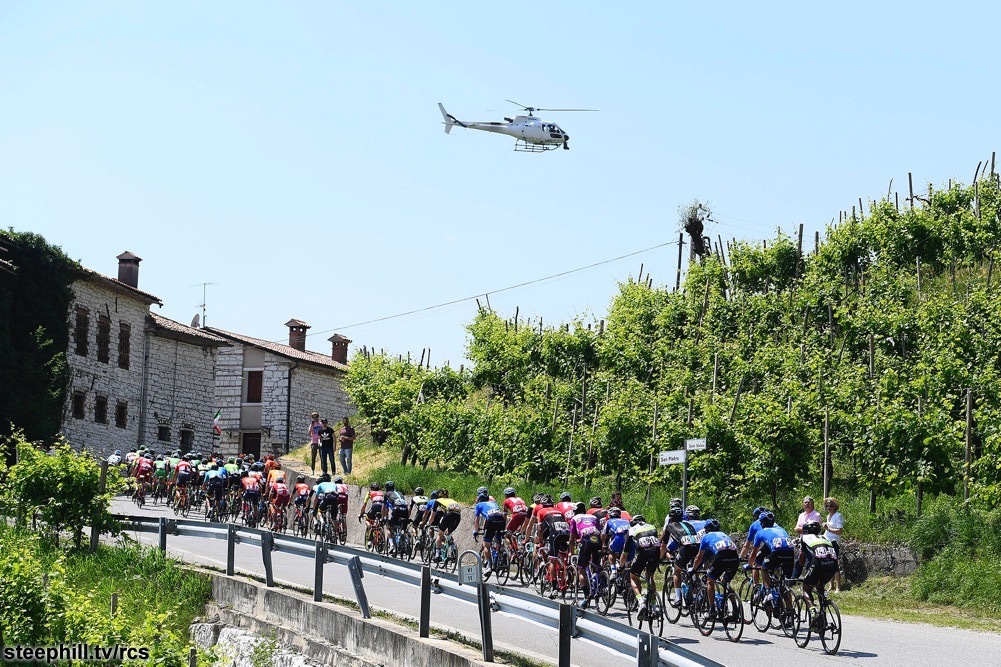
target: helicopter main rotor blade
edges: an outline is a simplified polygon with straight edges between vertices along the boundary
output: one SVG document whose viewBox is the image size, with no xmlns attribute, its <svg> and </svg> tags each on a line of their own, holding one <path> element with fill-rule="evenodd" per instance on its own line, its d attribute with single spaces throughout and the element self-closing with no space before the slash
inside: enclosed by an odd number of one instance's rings
<svg viewBox="0 0 1001 667">
<path fill-rule="evenodd" d="M 567 108 L 535 108 L 539 111 L 560 112 L 596 112 L 600 110 L 594 109 L 589 109 Z"/>
</svg>

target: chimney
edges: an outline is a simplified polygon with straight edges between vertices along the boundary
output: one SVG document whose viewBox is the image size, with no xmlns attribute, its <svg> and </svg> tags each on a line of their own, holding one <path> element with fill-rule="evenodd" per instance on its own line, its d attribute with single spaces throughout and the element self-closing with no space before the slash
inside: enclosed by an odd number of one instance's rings
<svg viewBox="0 0 1001 667">
<path fill-rule="evenodd" d="M 138 277 L 139 265 L 141 258 L 128 251 L 126 251 L 116 257 L 119 261 L 118 276 L 119 281 L 134 288 L 138 288 Z"/>
<path fill-rule="evenodd" d="M 285 324 L 289 329 L 289 346 L 295 349 L 302 351 L 306 351 L 306 330 L 310 328 L 306 323 L 295 319 L 291 319 Z"/>
<path fill-rule="evenodd" d="M 332 359 L 336 362 L 347 365 L 348 361 L 348 346 L 351 340 L 336 333 L 328 339 L 332 344 Z"/>
</svg>

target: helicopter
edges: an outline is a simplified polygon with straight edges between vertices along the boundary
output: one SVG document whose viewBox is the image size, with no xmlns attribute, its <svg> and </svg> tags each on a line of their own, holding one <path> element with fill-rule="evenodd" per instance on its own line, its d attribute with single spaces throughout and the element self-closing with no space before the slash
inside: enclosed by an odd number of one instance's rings
<svg viewBox="0 0 1001 667">
<path fill-rule="evenodd" d="M 536 153 L 556 149 L 561 145 L 565 150 L 569 150 L 569 136 L 557 124 L 542 120 L 534 115 L 535 111 L 565 112 L 572 111 L 598 111 L 594 109 L 551 109 L 526 106 L 512 100 L 506 100 L 527 112 L 527 116 L 504 117 L 504 122 L 479 122 L 461 121 L 447 112 L 441 102 L 437 103 L 444 119 L 445 133 L 448 134 L 454 126 L 509 135 L 516 139 L 514 151 Z"/>
</svg>

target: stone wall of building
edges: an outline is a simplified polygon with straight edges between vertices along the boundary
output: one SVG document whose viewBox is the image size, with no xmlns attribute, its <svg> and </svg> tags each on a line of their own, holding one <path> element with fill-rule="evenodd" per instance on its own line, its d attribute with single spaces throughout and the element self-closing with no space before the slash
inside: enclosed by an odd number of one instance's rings
<svg viewBox="0 0 1001 667">
<path fill-rule="evenodd" d="M 149 360 L 146 404 L 148 413 L 141 441 L 159 451 L 177 449 L 207 452 L 213 449 L 212 424 L 216 410 L 215 381 L 216 347 L 195 345 L 168 338 L 152 335 L 149 340 Z"/>
<path fill-rule="evenodd" d="M 144 334 L 149 305 L 141 299 L 133 299 L 91 280 L 78 280 L 71 286 L 75 296 L 68 313 L 70 338 L 67 360 L 70 370 L 70 378 L 63 418 L 63 433 L 76 449 L 84 448 L 101 456 L 107 456 L 116 449 L 127 451 L 138 444 L 142 399 Z M 89 316 L 86 357 L 77 354 L 76 310 L 78 306 L 86 308 Z M 98 362 L 98 318 L 103 314 L 110 318 L 110 329 L 108 362 Z M 129 369 L 119 368 L 119 330 L 121 322 L 130 325 Z M 106 400 L 107 408 L 105 423 L 96 421 L 96 409 L 99 397 Z M 83 398 L 83 416 L 74 416 L 74 395 L 77 391 Z M 123 424 L 116 419 L 119 405 L 124 405 L 126 417 Z"/>
<path fill-rule="evenodd" d="M 343 372 L 335 370 L 322 370 L 309 366 L 300 366 L 294 373 L 293 389 L 291 404 L 292 427 L 291 447 L 293 448 L 309 442 L 308 433 L 311 412 L 320 412 L 321 417 L 328 419 L 331 427 L 337 430 L 343 417 L 354 415 L 355 409 L 343 387 Z"/>
<path fill-rule="evenodd" d="M 244 347 L 235 343 L 232 347 L 220 348 L 216 356 L 214 383 L 215 397 L 215 407 L 221 411 L 220 424 L 223 433 L 216 448 L 226 456 L 239 454 L 240 444 L 239 432 L 243 382 L 243 369 Z"/>
</svg>

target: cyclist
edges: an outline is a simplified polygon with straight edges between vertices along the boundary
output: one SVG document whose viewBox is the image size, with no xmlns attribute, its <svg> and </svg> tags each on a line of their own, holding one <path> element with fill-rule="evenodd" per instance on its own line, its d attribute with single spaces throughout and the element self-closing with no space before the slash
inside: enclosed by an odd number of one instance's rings
<svg viewBox="0 0 1001 667">
<path fill-rule="evenodd" d="M 413 517 L 413 525 L 418 526 L 422 524 L 425 516 L 427 504 L 430 500 L 425 494 L 425 489 L 419 486 L 414 489 L 414 493 L 410 500 L 409 511 L 414 512 Z"/>
<path fill-rule="evenodd" d="M 595 496 L 590 499 L 587 511 L 588 514 L 593 515 L 599 520 L 599 526 L 603 524 L 607 516 L 607 509 L 603 508 L 601 496 Z"/>
<path fill-rule="evenodd" d="M 205 492 L 209 503 L 218 511 L 221 505 L 226 486 L 226 478 L 216 464 L 212 463 L 209 467 L 204 476 L 202 484 L 202 488 Z"/>
<path fill-rule="evenodd" d="M 570 522 L 570 531 L 569 550 L 572 554 L 575 544 L 579 542 L 578 566 L 581 577 L 587 572 L 586 585 L 588 594 L 584 602 L 583 608 L 587 607 L 590 600 L 599 593 L 595 590 L 591 590 L 591 577 L 601 569 L 601 537 L 599 519 L 596 515 L 587 513 L 586 508 L 583 502 L 577 502 L 576 507 L 576 513 Z"/>
<path fill-rule="evenodd" d="M 153 476 L 154 488 L 162 484 L 165 492 L 168 478 L 168 464 L 162 455 L 158 455 L 155 461 L 152 462 L 153 468 Z M 139 459 L 137 459 L 136 463 L 137 467 Z"/>
<path fill-rule="evenodd" d="M 484 538 L 481 547 L 481 555 L 484 566 L 484 576 L 488 578 L 492 567 L 492 561 L 490 551 L 490 544 L 496 544 L 499 548 L 506 524 L 504 511 L 486 491 L 478 495 L 476 504 L 474 508 L 474 516 L 473 535 L 474 541 L 480 534 L 480 528 L 483 527 Z"/>
<path fill-rule="evenodd" d="M 803 577 L 803 591 L 807 598 L 808 608 L 813 609 L 813 600 L 812 591 L 815 586 L 822 593 L 825 586 L 839 571 L 838 552 L 833 543 L 824 536 L 821 524 L 816 521 L 807 521 L 802 528 L 801 547 L 796 569 L 801 569 L 806 563 L 806 570 Z M 822 623 L 822 617 L 818 616 L 814 623 Z"/>
<path fill-rule="evenodd" d="M 761 527 L 756 533 L 748 565 L 755 564 L 761 566 L 765 586 L 769 589 L 772 585 L 770 571 L 780 569 L 784 577 L 790 577 L 793 568 L 794 552 L 793 544 L 784 528 L 775 524 L 774 512 L 766 511 L 759 514 L 758 521 Z M 792 599 L 786 600 L 791 607 Z"/>
<path fill-rule="evenodd" d="M 567 491 L 561 492 L 559 499 L 561 501 L 555 504 L 555 508 L 562 512 L 568 524 L 576 513 L 576 504 L 572 502 L 572 495 Z"/>
<path fill-rule="evenodd" d="M 616 566 L 624 551 L 631 522 L 621 516 L 621 509 L 617 507 L 610 507 L 601 533 L 603 544 L 607 549 L 609 563 Z M 627 561 L 631 562 L 635 553 L 627 553 Z"/>
<path fill-rule="evenodd" d="M 175 500 L 179 497 L 181 488 L 186 488 L 189 483 L 193 481 L 195 473 L 190 461 L 186 458 L 181 458 L 173 468 L 171 479 L 171 483 L 175 488 Z"/>
<path fill-rule="evenodd" d="M 516 495 L 516 490 L 512 487 L 506 487 L 503 493 L 505 497 L 503 504 L 503 508 L 505 517 L 510 516 L 506 529 L 513 533 L 518 532 L 524 526 L 529 514 L 529 509 L 523 499 Z"/>
<path fill-rule="evenodd" d="M 312 490 L 313 499 L 312 514 L 313 517 L 320 516 L 316 519 L 317 525 L 322 522 L 323 512 L 328 509 L 330 510 L 330 520 L 336 522 L 337 516 L 337 485 L 330 481 L 330 476 L 323 472 L 316 481 L 316 485 Z M 319 531 L 320 535 L 324 532 Z"/>
<path fill-rule="evenodd" d="M 260 477 L 256 476 L 245 470 L 240 473 L 241 484 L 243 489 L 243 500 L 249 507 L 254 516 L 257 517 L 257 505 L 260 499 L 261 489 Z"/>
<path fill-rule="evenodd" d="M 136 448 L 132 448 L 125 456 L 125 461 L 130 471 L 131 471 L 133 467 L 135 462 L 140 456 Z"/>
<path fill-rule="evenodd" d="M 435 553 L 434 560 L 439 562 L 444 537 L 453 533 L 461 521 L 461 508 L 458 502 L 448 497 L 448 491 L 443 489 L 432 492 L 426 508 L 425 517 L 422 525 L 436 527 L 436 534 Z"/>
<path fill-rule="evenodd" d="M 715 519 L 708 519 L 705 523 L 705 532 L 699 544 L 698 554 L 691 566 L 690 571 L 697 570 L 706 558 L 706 554 L 710 554 L 711 559 L 707 568 L 706 582 L 708 599 L 715 602 L 715 582 L 722 577 L 724 582 L 730 581 L 739 566 L 738 549 L 732 539 L 725 532 L 721 531 L 719 522 Z M 711 604 L 710 618 L 715 617 L 717 604 Z"/>
<path fill-rule="evenodd" d="M 151 482 L 154 471 L 154 464 L 148 458 L 142 457 L 137 459 L 134 471 L 134 475 L 136 482 L 136 488 L 132 497 L 138 497 L 139 490 L 140 486 Z"/>
<path fill-rule="evenodd" d="M 382 517 L 389 529 L 391 535 L 393 535 L 393 529 L 401 525 L 405 529 L 410 520 L 409 509 L 405 495 L 396 489 L 394 481 L 387 481 L 384 486 L 385 491 L 384 496 L 384 503 L 382 513 Z M 396 541 L 391 541 L 390 546 L 390 554 L 395 554 L 397 549 Z"/>
<path fill-rule="evenodd" d="M 535 530 L 538 522 L 537 517 L 537 513 L 543 506 L 543 502 L 544 494 L 536 492 L 532 497 L 532 505 L 528 507 L 529 514 L 523 527 L 524 534 L 529 537 L 535 534 Z"/>
<path fill-rule="evenodd" d="M 681 603 L 681 582 L 683 571 L 689 563 L 693 562 L 699 551 L 700 540 L 698 536 L 698 532 L 691 522 L 684 521 L 683 517 L 684 513 L 679 501 L 679 505 L 671 507 L 668 514 L 666 528 L 662 537 L 662 543 L 661 556 L 670 551 L 672 556 L 673 568 L 673 581 L 675 593 L 675 603 Z"/>
<path fill-rule="evenodd" d="M 381 486 L 377 481 L 370 484 L 370 490 L 365 499 L 360 509 L 358 517 L 359 522 L 365 517 L 368 530 L 377 528 L 382 531 L 381 521 L 385 499 Z"/>
<path fill-rule="evenodd" d="M 268 473 L 273 470 L 276 469 L 280 470 L 282 467 L 279 461 L 278 462 L 273 454 L 269 454 L 266 459 L 264 465 L 264 469 L 266 473 Z"/>
<path fill-rule="evenodd" d="M 642 614 L 645 608 L 645 598 L 642 589 L 641 573 L 646 578 L 652 577 L 659 563 L 660 557 L 660 542 L 657 529 L 645 521 L 645 517 L 641 514 L 637 514 L 631 520 L 624 550 L 619 559 L 619 568 L 623 569 L 626 564 L 626 548 L 635 547 L 635 557 L 629 570 L 630 574 L 630 584 L 637 599 L 641 601 L 637 614 Z"/>
<path fill-rule="evenodd" d="M 568 554 L 570 535 L 570 526 L 564 512 L 554 505 L 551 496 L 547 494 L 543 499 L 542 507 L 537 512 L 538 527 L 536 541 L 537 547 L 541 548 L 543 541 L 548 541 L 548 561 L 546 578 L 549 582 L 553 582 L 556 573 L 557 563 L 564 554 Z M 554 585 L 550 598 L 555 598 L 558 593 Z"/>
<path fill-rule="evenodd" d="M 288 485 L 286 484 L 284 472 L 282 475 L 277 477 L 271 478 L 267 487 L 264 498 L 269 507 L 269 513 L 272 517 L 276 517 L 284 513 L 291 499 L 291 494 Z"/>
<path fill-rule="evenodd" d="M 307 483 L 304 475 L 298 475 L 294 486 L 292 490 L 293 501 L 300 512 L 305 512 L 309 501 L 312 495 L 312 491 Z"/>
<path fill-rule="evenodd" d="M 122 451 L 117 449 L 108 457 L 107 461 L 110 468 L 120 465 L 123 461 Z"/>
<path fill-rule="evenodd" d="M 335 486 L 335 490 L 338 504 L 338 512 L 342 519 L 348 515 L 348 494 L 349 490 L 347 485 L 343 483 L 343 477 L 337 474 L 332 481 Z M 346 531 L 346 525 L 342 529 Z M 329 475 L 327 475 L 327 479 L 330 480 Z"/>
<path fill-rule="evenodd" d="M 265 463 L 265 473 L 266 477 L 265 488 L 265 496 L 273 485 L 279 482 L 287 485 L 287 480 L 285 471 L 280 468 L 274 468 L 268 469 Z"/>
<path fill-rule="evenodd" d="M 766 511 L 766 507 L 759 506 L 754 508 L 752 512 L 753 520 L 749 527 L 746 539 L 742 547 L 739 556 L 741 560 L 746 560 L 753 546 L 755 537 L 761 526 L 759 519 L 760 514 Z M 753 583 L 758 585 L 759 579 L 759 570 L 754 570 L 752 575 Z"/>
</svg>

